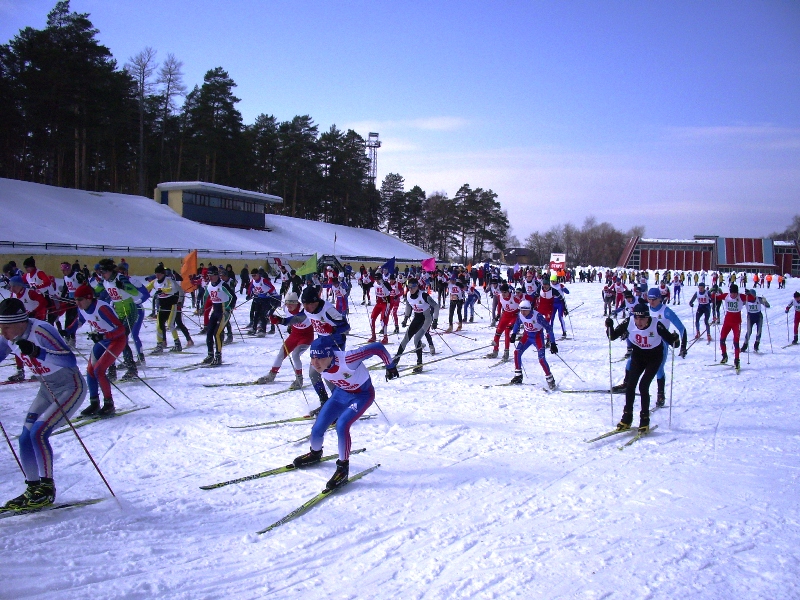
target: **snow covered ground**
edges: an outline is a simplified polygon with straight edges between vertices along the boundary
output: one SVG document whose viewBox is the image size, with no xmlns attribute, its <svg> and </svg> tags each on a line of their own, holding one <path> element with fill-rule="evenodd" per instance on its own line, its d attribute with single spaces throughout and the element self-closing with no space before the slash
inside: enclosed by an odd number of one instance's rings
<svg viewBox="0 0 800 600">
<path fill-rule="evenodd" d="M 239 339 L 225 350 L 226 367 L 180 374 L 164 368 L 197 362 L 204 354 L 201 335 L 195 355 L 148 357 L 150 383 L 178 408 L 173 411 L 140 383 L 121 385 L 129 400 L 116 393 L 119 408 L 147 404 L 151 408 L 79 429 L 118 496 L 93 506 L 3 519 L 0 523 L 2 598 L 551 598 L 800 598 L 800 457 L 799 347 L 786 348 L 785 307 L 792 290 L 767 290 L 773 353 L 765 330 L 760 354 L 744 357 L 741 373 L 714 364 L 714 346 L 701 341 L 675 362 L 671 428 L 668 408 L 653 413 L 656 432 L 620 452 L 625 435 L 588 445 L 582 441 L 612 428 L 608 395 L 543 392 L 544 377 L 532 351 L 526 355 L 526 387 L 482 387 L 511 379 L 511 364 L 488 368 L 497 361 L 452 359 L 433 364 L 422 373 L 386 383 L 380 370 L 374 373 L 378 402 L 386 416 L 353 425 L 353 447 L 369 450 L 352 457 L 351 474 L 380 462 L 382 467 L 334 495 L 307 514 L 263 536 L 254 535 L 320 491 L 334 470 L 333 463 L 210 491 L 198 487 L 286 464 L 308 446 L 291 442 L 310 431 L 308 422 L 243 432 L 226 426 L 297 416 L 309 410 L 302 392 L 257 398 L 287 387 L 292 377 L 288 361 L 273 386 L 206 388 L 202 384 L 252 380 L 267 372 L 280 340 L 276 337 Z M 603 333 L 599 284 L 573 284 L 569 301 L 573 307 L 574 339 L 558 343 L 563 357 L 586 382 L 579 381 L 556 357 L 547 356 L 561 389 L 607 387 L 609 348 Z M 54 437 L 56 479 L 60 502 L 109 495 L 71 433 Z M 18 432 L 36 385 L 0 385 L 0 417 L 9 432 Z M 488 313 L 478 305 L 475 322 L 458 335 L 435 339 L 441 356 L 489 343 Z M 9 452 L 3 449 L 0 464 L 3 498 L 20 494 L 23 480 Z M 351 319 L 356 334 L 368 332 L 364 306 L 355 305 Z M 687 303 L 675 308 L 688 325 L 691 313 Z M 154 346 L 153 325 L 146 323 L 146 347 Z M 621 380 L 624 362 L 614 363 L 614 382 Z M 335 452 L 335 433 L 328 434 L 326 453 Z M 614 342 L 613 358 L 620 359 L 626 347 Z M 614 418 L 621 416 L 621 398 L 615 395 Z M 7 361 L 0 376 L 12 374 Z M 309 405 L 318 405 L 306 389 Z"/>
</svg>

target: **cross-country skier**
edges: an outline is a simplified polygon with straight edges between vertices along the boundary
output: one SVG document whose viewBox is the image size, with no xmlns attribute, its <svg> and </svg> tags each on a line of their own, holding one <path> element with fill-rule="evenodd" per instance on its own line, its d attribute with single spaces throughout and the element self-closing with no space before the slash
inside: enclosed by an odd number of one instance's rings
<svg viewBox="0 0 800 600">
<path fill-rule="evenodd" d="M 162 354 L 166 346 L 166 331 L 170 330 L 174 344 L 173 350 L 177 352 L 182 349 L 174 323 L 177 302 L 179 298 L 177 281 L 166 275 L 166 269 L 160 264 L 154 270 L 155 278 L 147 283 L 147 290 L 153 292 L 153 296 L 158 299 L 157 328 L 157 345 L 151 354 Z"/>
<path fill-rule="evenodd" d="M 535 345 L 537 351 L 539 362 L 546 376 L 546 381 L 550 390 L 555 390 L 556 384 L 545 357 L 545 348 L 544 331 L 548 335 L 550 343 L 549 347 L 552 354 L 557 354 L 558 350 L 555 340 L 552 326 L 543 316 L 533 309 L 531 303 L 527 299 L 521 301 L 519 305 L 519 314 L 513 327 L 510 340 L 512 344 L 515 343 L 519 328 L 523 327 L 523 335 L 515 349 L 514 356 L 515 374 L 510 383 L 519 384 L 523 383 L 522 364 L 521 366 L 522 356 L 529 346 Z"/>
<path fill-rule="evenodd" d="M 706 290 L 705 283 L 701 282 L 698 285 L 698 290 L 691 298 L 689 304 L 692 309 L 694 306 L 694 302 L 697 301 L 698 306 L 695 318 L 695 326 L 696 332 L 695 339 L 699 338 L 701 334 L 699 327 L 701 317 L 704 317 L 705 327 L 705 332 L 707 336 L 707 341 L 711 342 L 712 340 L 710 331 L 709 320 L 711 314 L 712 298 L 710 293 Z"/>
<path fill-rule="evenodd" d="M 29 317 L 39 320 L 47 321 L 47 301 L 45 297 L 37 291 L 30 289 L 28 285 L 21 276 L 12 276 L 8 282 L 8 286 L 12 297 L 21 301 L 28 312 Z M 15 355 L 15 360 L 17 369 L 15 374 L 8 377 L 8 381 L 15 382 L 20 382 L 25 380 L 24 363 L 19 357 Z"/>
<path fill-rule="evenodd" d="M 795 291 L 792 300 L 785 308 L 785 312 L 788 314 L 791 308 L 794 308 L 794 317 L 793 330 L 794 336 L 791 345 L 796 345 L 798 342 L 798 327 L 800 324 L 800 291 Z"/>
<path fill-rule="evenodd" d="M 78 320 L 71 325 L 70 332 L 74 334 L 82 324 L 88 323 L 90 328 L 89 338 L 94 342 L 87 366 L 87 377 L 90 405 L 81 412 L 81 416 L 109 416 L 116 413 L 109 378 L 107 372 L 121 354 L 127 342 L 126 329 L 110 305 L 104 301 L 96 298 L 93 290 L 88 284 L 82 284 L 75 293 L 75 298 L 79 311 Z M 99 392 L 103 392 L 103 406 L 100 407 Z"/>
<path fill-rule="evenodd" d="M 458 319 L 458 325 L 455 331 L 461 331 L 463 322 L 462 310 L 464 299 L 464 283 L 460 281 L 454 272 L 450 277 L 447 286 L 447 292 L 450 300 L 449 317 L 449 325 L 446 331 L 448 333 L 453 331 L 453 321 L 454 313 L 457 313 Z"/>
<path fill-rule="evenodd" d="M 102 286 L 98 286 L 94 291 L 98 295 L 105 291 L 116 314 L 122 323 L 126 331 L 126 342 L 123 349 L 124 365 L 127 370 L 120 380 L 125 381 L 136 379 L 138 374 L 133 354 L 127 342 L 127 336 L 131 334 L 134 329 L 138 315 L 135 299 L 140 298 L 140 292 L 130 281 L 127 277 L 117 273 L 117 267 L 112 259 L 104 259 L 100 261 L 101 268 Z"/>
<path fill-rule="evenodd" d="M 27 413 L 22 431 L 19 438 L 19 451 L 27 488 L 23 494 L 7 502 L 4 508 L 19 510 L 40 508 L 52 504 L 57 496 L 53 476 L 53 454 L 49 439 L 53 430 L 64 422 L 64 414 L 71 416 L 78 409 L 86 394 L 86 383 L 77 366 L 76 359 L 70 348 L 54 327 L 44 321 L 29 318 L 27 310 L 19 299 L 9 298 L 0 302 L 0 361 L 10 353 L 21 359 L 41 380 L 39 390 Z"/>
<path fill-rule="evenodd" d="M 417 356 L 417 365 L 412 371 L 417 373 L 422 371 L 422 339 L 424 335 L 428 343 L 431 354 L 435 354 L 435 349 L 430 332 L 431 326 L 435 329 L 438 322 L 439 306 L 433 298 L 420 289 L 418 280 L 410 277 L 407 281 L 407 286 L 405 314 L 402 327 L 407 327 L 409 317 L 413 314 L 413 318 L 401 342 L 392 363 L 396 367 L 409 342 L 413 339 L 413 348 Z"/>
<path fill-rule="evenodd" d="M 516 321 L 519 310 L 519 304 L 524 298 L 524 293 L 512 294 L 509 284 L 503 283 L 500 287 L 500 292 L 498 300 L 501 307 L 501 315 L 495 333 L 493 340 L 493 350 L 485 357 L 490 358 L 497 358 L 499 350 L 500 337 L 504 334 L 505 338 L 505 345 L 504 349 L 503 360 L 508 360 L 509 356 L 510 340 L 510 331 Z"/>
<path fill-rule="evenodd" d="M 763 315 L 761 311 L 761 305 L 770 308 L 769 302 L 763 297 L 758 297 L 754 288 L 750 290 L 745 290 L 745 300 L 747 311 L 747 328 L 744 343 L 741 349 L 742 352 L 747 352 L 750 338 L 752 332 L 753 326 L 756 326 L 756 336 L 753 348 L 755 352 L 758 352 L 762 332 L 763 320 Z"/>
<path fill-rule="evenodd" d="M 726 344 L 726 340 L 728 333 L 732 333 L 733 337 L 734 353 L 734 365 L 737 370 L 740 368 L 740 347 L 739 342 L 742 319 L 741 312 L 745 307 L 745 299 L 738 291 L 738 285 L 734 283 L 729 286 L 729 293 L 718 295 L 718 299 L 724 303 L 726 311 L 720 334 L 720 345 L 722 356 L 719 364 L 724 364 L 728 362 L 728 358 Z"/>
<path fill-rule="evenodd" d="M 313 330 L 319 337 L 329 337 L 336 348 L 344 352 L 346 344 L 346 335 L 350 328 L 347 318 L 336 310 L 330 303 L 321 299 L 317 287 L 310 286 L 302 291 L 301 300 L 303 307 L 303 312 L 311 322 Z M 319 373 L 315 369 L 309 368 L 309 376 L 313 386 L 320 400 L 320 407 L 311 411 L 311 416 L 316 415 L 328 399 L 328 395 Z"/>
<path fill-rule="evenodd" d="M 221 280 L 218 268 L 212 265 L 208 270 L 209 282 L 205 289 L 206 297 L 211 300 L 212 306 L 206 335 L 207 355 L 201 363 L 211 365 L 218 365 L 222 364 L 223 335 L 225 330 L 225 326 L 230 318 L 231 308 L 235 297 L 228 286 Z"/>
<path fill-rule="evenodd" d="M 270 317 L 271 324 L 289 326 L 291 331 L 281 346 L 276 357 L 270 372 L 256 381 L 261 384 L 273 382 L 280 368 L 288 353 L 291 354 L 293 367 L 295 372 L 295 379 L 289 389 L 293 390 L 302 388 L 303 380 L 301 356 L 310 346 L 314 338 L 314 330 L 311 321 L 302 310 L 299 301 L 298 295 L 290 291 L 286 296 L 285 305 L 288 315 L 282 318 L 274 314 Z"/>
<path fill-rule="evenodd" d="M 374 275 L 374 286 L 376 302 L 370 317 L 371 336 L 368 342 L 376 342 L 376 321 L 379 317 L 381 321 L 382 344 L 388 344 L 387 330 L 389 313 L 391 309 L 390 298 L 391 300 L 391 289 L 387 282 L 385 282 L 381 271 L 376 271 Z"/>
<path fill-rule="evenodd" d="M 335 422 L 337 431 L 339 455 L 336 471 L 326 485 L 327 489 L 335 489 L 348 482 L 349 470 L 349 458 L 351 447 L 350 428 L 374 402 L 375 392 L 369 373 L 363 361 L 374 356 L 380 357 L 386 366 L 387 379 L 392 379 L 399 376 L 396 368 L 392 365 L 389 353 L 381 343 L 371 343 L 350 351 L 337 350 L 330 336 L 323 336 L 316 339 L 311 345 L 310 354 L 311 366 L 333 389 L 331 397 L 320 410 L 311 432 L 310 451 L 294 459 L 295 467 L 302 468 L 319 462 L 322 457 L 323 442 L 326 431 L 331 424 Z"/>
<path fill-rule="evenodd" d="M 649 431 L 650 419 L 650 383 L 660 368 L 664 352 L 662 347 L 666 342 L 677 348 L 681 342 L 681 335 L 669 332 L 665 326 L 650 314 L 648 307 L 641 302 L 634 307 L 632 317 L 623 321 L 615 328 L 612 318 L 606 318 L 605 324 L 608 337 L 612 340 L 625 337 L 631 341 L 634 347 L 626 375 L 629 384 L 626 389 L 626 401 L 622 417 L 617 426 L 618 431 L 630 429 L 633 418 L 633 409 L 637 383 L 641 399 L 640 421 L 638 429 L 641 434 Z"/>
</svg>

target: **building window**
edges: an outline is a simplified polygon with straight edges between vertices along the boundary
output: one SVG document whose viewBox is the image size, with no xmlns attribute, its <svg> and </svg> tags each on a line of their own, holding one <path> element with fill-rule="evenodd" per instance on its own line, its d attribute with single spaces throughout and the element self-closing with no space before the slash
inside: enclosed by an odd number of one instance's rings
<svg viewBox="0 0 800 600">
<path fill-rule="evenodd" d="M 257 203 L 228 197 L 185 191 L 183 193 L 183 203 L 214 208 L 219 208 L 227 210 L 260 214 L 264 214 L 264 205 Z"/>
</svg>

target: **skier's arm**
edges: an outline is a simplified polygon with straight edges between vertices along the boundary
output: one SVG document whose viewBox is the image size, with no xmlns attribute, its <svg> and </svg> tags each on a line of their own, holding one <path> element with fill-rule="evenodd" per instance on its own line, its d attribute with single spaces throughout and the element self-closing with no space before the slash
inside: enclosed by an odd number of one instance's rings
<svg viewBox="0 0 800 600">
<path fill-rule="evenodd" d="M 537 322 L 542 326 L 547 333 L 550 342 L 553 344 L 555 343 L 555 338 L 553 328 L 549 322 L 542 314 L 538 314 L 537 318 Z"/>
<path fill-rule="evenodd" d="M 392 363 L 391 357 L 384 345 L 379 342 L 374 342 L 346 352 L 345 360 L 348 366 L 354 369 L 365 360 L 371 357 L 376 356 L 380 357 L 385 366 Z"/>
<path fill-rule="evenodd" d="M 439 313 L 440 307 L 438 303 L 430 296 L 426 293 L 422 292 L 423 294 L 423 299 L 428 303 L 431 308 L 432 312 L 432 320 L 438 320 Z"/>
<path fill-rule="evenodd" d="M 661 322 L 657 322 L 657 333 L 673 347 L 677 347 L 680 342 L 682 336 L 680 334 L 676 333 L 669 332 L 665 326 Z"/>
<path fill-rule="evenodd" d="M 606 331 L 607 335 L 611 340 L 615 340 L 622 337 L 622 338 L 627 337 L 630 318 L 626 318 L 614 329 L 612 321 L 612 325 L 609 325 L 609 319 L 606 320 Z"/>
</svg>

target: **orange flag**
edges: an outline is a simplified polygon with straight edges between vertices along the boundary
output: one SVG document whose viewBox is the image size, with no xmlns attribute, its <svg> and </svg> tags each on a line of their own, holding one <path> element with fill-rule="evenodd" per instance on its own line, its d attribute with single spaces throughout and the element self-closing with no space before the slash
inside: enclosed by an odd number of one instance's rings
<svg viewBox="0 0 800 600">
<path fill-rule="evenodd" d="M 197 250 L 193 250 L 183 258 L 181 269 L 181 276 L 183 280 L 181 284 L 182 289 L 187 293 L 190 293 L 195 290 L 197 286 L 193 285 L 191 281 L 191 277 L 197 274 Z"/>
</svg>

